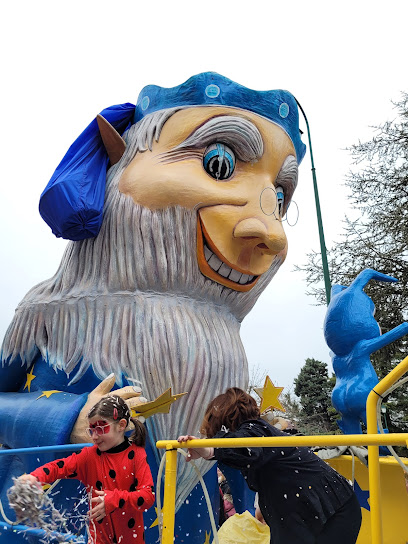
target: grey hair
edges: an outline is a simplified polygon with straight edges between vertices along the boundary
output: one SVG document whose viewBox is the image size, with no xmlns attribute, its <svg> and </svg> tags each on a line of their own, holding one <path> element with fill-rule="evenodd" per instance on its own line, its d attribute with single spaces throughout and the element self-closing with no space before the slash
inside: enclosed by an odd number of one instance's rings
<svg viewBox="0 0 408 544">
<path fill-rule="evenodd" d="M 153 142 L 158 141 L 163 127 L 169 118 L 183 108 L 172 108 L 170 109 L 162 110 L 149 114 L 137 123 L 132 125 L 126 133 L 124 138 L 127 144 L 126 155 L 132 159 L 133 159 L 138 152 L 152 151 Z"/>
<path fill-rule="evenodd" d="M 183 160 L 188 154 L 192 150 L 205 148 L 216 139 L 232 147 L 237 156 L 241 161 L 248 162 L 254 162 L 258 160 L 262 157 L 264 148 L 262 137 L 257 127 L 247 119 L 235 116 L 222 115 L 214 117 L 209 120 L 199 127 L 182 142 L 172 150 L 163 154 L 164 161 Z"/>
</svg>

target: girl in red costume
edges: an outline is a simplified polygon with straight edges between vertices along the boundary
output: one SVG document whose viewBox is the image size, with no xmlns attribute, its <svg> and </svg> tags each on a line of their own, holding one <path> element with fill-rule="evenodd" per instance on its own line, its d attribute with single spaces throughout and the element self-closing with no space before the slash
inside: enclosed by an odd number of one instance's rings
<svg viewBox="0 0 408 544">
<path fill-rule="evenodd" d="M 146 460 L 145 446 L 146 434 L 145 428 L 138 420 L 132 419 L 135 431 L 129 440 L 124 433 L 131 419 L 129 408 L 122 398 L 113 394 L 101 399 L 88 413 L 89 426 L 88 431 L 95 446 L 84 448 L 80 453 L 43 465 L 31 473 L 20 477 L 31 481 L 36 484 L 43 483 L 50 483 L 58 479 L 69 478 L 77 479 L 84 483 L 91 497 L 90 512 L 90 522 L 91 544 L 131 543 L 144 544 L 144 533 L 143 512 L 152 506 L 155 500 L 151 472 Z"/>
</svg>

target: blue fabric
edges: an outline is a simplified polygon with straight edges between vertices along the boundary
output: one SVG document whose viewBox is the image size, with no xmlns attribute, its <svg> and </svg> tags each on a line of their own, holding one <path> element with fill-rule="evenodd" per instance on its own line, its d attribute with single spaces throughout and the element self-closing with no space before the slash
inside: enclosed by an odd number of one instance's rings
<svg viewBox="0 0 408 544">
<path fill-rule="evenodd" d="M 138 121 L 147 115 L 159 110 L 175 107 L 200 106 L 221 106 L 234 107 L 247 110 L 262 116 L 280 126 L 289 136 L 295 148 L 298 164 L 303 158 L 306 151 L 306 146 L 301 140 L 299 126 L 298 108 L 295 98 L 288 91 L 282 90 L 258 91 L 247 88 L 215 72 L 206 72 L 191 77 L 184 84 L 171 88 L 165 88 L 153 85 L 146 86 L 142 89 L 136 105 L 134 122 Z"/>
<path fill-rule="evenodd" d="M 106 171 L 109 160 L 101 138 L 97 122 L 95 118 L 82 133 L 71 146 L 55 171 L 51 179 L 40 197 L 39 211 L 45 222 L 49 225 L 56 236 L 76 241 L 91 237 L 95 237 L 99 232 L 102 222 L 102 216 L 105 192 L 106 176 Z M 129 103 L 108 107 L 100 113 L 121 135 L 131 124 L 135 106 Z"/>
</svg>

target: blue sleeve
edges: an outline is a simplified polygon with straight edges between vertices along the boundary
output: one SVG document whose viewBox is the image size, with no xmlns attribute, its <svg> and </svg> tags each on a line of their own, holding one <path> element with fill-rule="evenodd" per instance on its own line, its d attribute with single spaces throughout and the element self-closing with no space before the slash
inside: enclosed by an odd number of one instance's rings
<svg viewBox="0 0 408 544">
<path fill-rule="evenodd" d="M 67 375 L 61 371 L 56 371 L 40 358 L 36 360 L 29 369 L 17 358 L 10 364 L 4 364 L 0 369 L 0 443 L 12 448 L 49 445 L 69 443 L 71 431 L 80 411 L 87 400 L 88 391 L 80 390 L 70 391 Z M 28 379 L 31 373 L 32 380 Z"/>
<path fill-rule="evenodd" d="M 62 392 L 54 393 L 48 397 L 42 396 L 40 391 L 28 393 L 0 393 L 0 443 L 12 448 L 19 448 L 33 446 L 40 446 L 69 443 L 72 429 L 79 414 L 87 399 L 87 393 L 80 395 Z"/>
</svg>

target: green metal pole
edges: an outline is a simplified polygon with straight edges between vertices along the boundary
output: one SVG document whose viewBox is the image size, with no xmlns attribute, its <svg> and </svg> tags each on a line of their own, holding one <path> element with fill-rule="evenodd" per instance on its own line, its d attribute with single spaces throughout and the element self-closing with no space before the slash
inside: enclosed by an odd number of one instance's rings
<svg viewBox="0 0 408 544">
<path fill-rule="evenodd" d="M 327 306 L 330 301 L 331 285 L 328 265 L 326 248 L 324 236 L 323 225 L 318 190 L 316 175 L 316 171 L 315 169 L 313 155 L 311 139 L 309 125 L 307 117 L 301 105 L 295 98 L 298 106 L 302 113 L 305 120 L 307 129 L 311 161 L 315 201 L 319 235 L 323 270 Z"/>
</svg>

